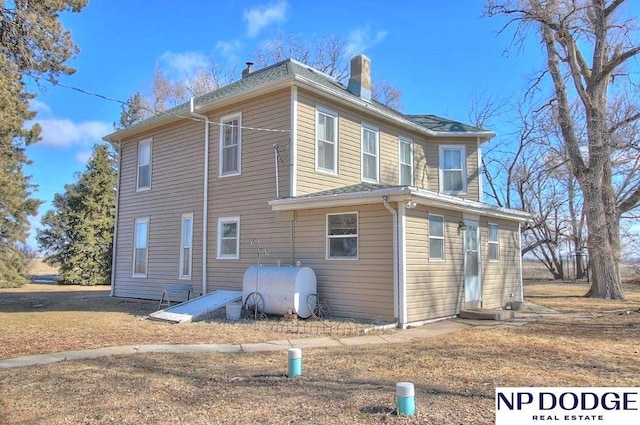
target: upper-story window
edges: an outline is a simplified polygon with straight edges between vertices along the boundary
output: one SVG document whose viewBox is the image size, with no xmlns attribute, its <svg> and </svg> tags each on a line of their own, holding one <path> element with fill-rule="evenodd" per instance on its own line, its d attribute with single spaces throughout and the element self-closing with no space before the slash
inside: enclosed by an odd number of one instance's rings
<svg viewBox="0 0 640 425">
<path fill-rule="evenodd" d="M 240 113 L 222 117 L 220 121 L 220 141 L 219 164 L 219 177 L 238 175 L 241 173 L 241 145 L 242 139 L 241 122 L 241 114 Z"/>
<path fill-rule="evenodd" d="M 333 174 L 338 174 L 338 118 L 337 113 L 319 107 L 316 111 L 316 170 Z"/>
<path fill-rule="evenodd" d="M 377 128 L 363 124 L 362 127 L 362 180 L 367 182 L 378 183 L 379 179 L 379 132 Z"/>
<path fill-rule="evenodd" d="M 399 141 L 399 179 L 400 185 L 414 186 L 414 182 L 413 153 L 414 149 L 413 140 L 400 136 Z"/>
<path fill-rule="evenodd" d="M 136 190 L 148 190 L 151 186 L 151 166 L 152 144 L 152 139 L 149 139 L 138 142 L 137 167 L 137 183 Z"/>
<path fill-rule="evenodd" d="M 465 162 L 466 157 L 464 146 L 441 146 L 439 158 L 440 162 L 440 192 L 448 194 L 463 194 L 467 192 L 467 180 Z"/>
</svg>

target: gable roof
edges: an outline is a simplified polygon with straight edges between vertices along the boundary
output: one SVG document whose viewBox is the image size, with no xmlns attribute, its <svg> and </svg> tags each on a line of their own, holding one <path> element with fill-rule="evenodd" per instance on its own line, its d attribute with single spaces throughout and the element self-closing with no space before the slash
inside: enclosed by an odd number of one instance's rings
<svg viewBox="0 0 640 425">
<path fill-rule="evenodd" d="M 369 113 L 376 113 L 379 117 L 391 120 L 429 136 L 450 137 L 462 136 L 477 137 L 483 140 L 487 140 L 495 136 L 493 132 L 433 115 L 406 115 L 378 102 L 364 100 L 348 91 L 346 86 L 327 74 L 292 59 L 288 59 L 255 71 L 236 81 L 211 92 L 193 99 L 194 112 L 201 114 L 224 102 L 235 100 L 247 95 L 254 95 L 263 91 L 271 91 L 283 87 L 299 84 L 326 95 L 331 95 L 332 100 L 346 103 L 363 108 Z M 158 113 L 140 122 L 105 136 L 103 139 L 107 141 L 117 141 L 172 122 L 184 119 L 191 119 L 191 102 L 186 102 L 166 111 Z"/>
</svg>

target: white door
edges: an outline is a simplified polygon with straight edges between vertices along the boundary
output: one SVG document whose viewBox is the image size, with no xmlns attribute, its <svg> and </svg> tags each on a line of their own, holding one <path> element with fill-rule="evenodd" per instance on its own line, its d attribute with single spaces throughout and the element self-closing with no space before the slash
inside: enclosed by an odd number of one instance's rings
<svg viewBox="0 0 640 425">
<path fill-rule="evenodd" d="M 482 292 L 480 274 L 480 268 L 479 231 L 479 226 L 477 221 L 473 220 L 464 220 L 466 226 L 464 244 L 465 296 L 465 302 L 468 307 L 480 307 L 482 299 Z"/>
</svg>

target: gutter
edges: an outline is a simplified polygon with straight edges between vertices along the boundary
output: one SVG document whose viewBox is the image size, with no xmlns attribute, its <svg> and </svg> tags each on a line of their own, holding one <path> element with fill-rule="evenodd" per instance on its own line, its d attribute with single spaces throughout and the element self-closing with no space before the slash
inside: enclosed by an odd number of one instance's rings
<svg viewBox="0 0 640 425">
<path fill-rule="evenodd" d="M 194 103 L 194 98 L 191 98 L 189 105 L 190 106 L 189 113 L 193 117 L 204 120 L 205 124 L 204 146 L 203 185 L 203 203 L 202 246 L 202 295 L 207 294 L 207 282 L 208 234 L 208 187 L 209 165 L 209 146 L 210 142 L 209 138 L 210 128 L 210 121 L 208 116 L 196 113 Z"/>
<path fill-rule="evenodd" d="M 514 221 L 525 222 L 533 219 L 533 215 L 522 211 L 503 208 L 451 196 L 405 186 L 377 189 L 358 192 L 321 195 L 315 195 L 292 198 L 286 198 L 268 201 L 273 211 L 285 211 L 360 205 L 371 204 L 378 204 L 381 196 L 387 196 L 389 202 L 399 202 L 406 201 L 410 197 L 416 204 L 441 208 L 489 217 L 505 219 Z"/>
<path fill-rule="evenodd" d="M 398 222 L 398 215 L 396 210 L 389 205 L 387 195 L 382 197 L 382 202 L 384 206 L 391 214 L 393 218 L 393 268 L 394 290 L 394 316 L 401 326 L 404 325 L 400 319 L 403 315 L 401 313 L 403 306 L 401 303 L 401 298 L 400 293 L 404 291 L 400 287 L 401 280 L 399 274 L 399 259 Z"/>
<path fill-rule="evenodd" d="M 116 184 L 116 192 L 115 207 L 113 236 L 112 249 L 111 272 L 110 292 L 109 296 L 114 298 L 115 294 L 115 280 L 116 258 L 117 235 L 118 227 L 119 197 L 120 199 L 120 188 L 121 172 L 122 154 L 121 141 L 119 141 L 117 146 L 118 158 L 118 166 Z M 108 141 L 113 145 L 114 142 Z"/>
</svg>

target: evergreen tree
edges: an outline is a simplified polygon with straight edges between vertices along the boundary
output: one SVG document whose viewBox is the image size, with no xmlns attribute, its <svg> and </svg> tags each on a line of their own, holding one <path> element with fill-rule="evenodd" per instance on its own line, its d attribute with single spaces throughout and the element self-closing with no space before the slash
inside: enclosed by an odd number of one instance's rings
<svg viewBox="0 0 640 425">
<path fill-rule="evenodd" d="M 22 167 L 30 162 L 25 154 L 26 146 L 38 140 L 41 128 L 36 124 L 26 129 L 25 122 L 35 118 L 35 113 L 29 110 L 29 100 L 35 97 L 25 89 L 24 78 L 32 78 L 39 82 L 42 78 L 54 81 L 60 74 L 70 74 L 74 71 L 64 63 L 76 54 L 77 48 L 71 40 L 70 33 L 63 28 L 58 19 L 58 14 L 63 11 L 79 12 L 86 4 L 86 0 L 17 0 L 10 2 L 0 1 L 0 287 L 15 287 L 26 283 L 26 268 L 27 260 L 23 252 L 29 228 L 28 217 L 36 215 L 40 201 L 31 197 L 34 189 L 29 177 L 24 175 Z"/>
<path fill-rule="evenodd" d="M 55 194 L 53 209 L 48 211 L 42 219 L 43 229 L 39 230 L 37 237 L 39 244 L 47 253 L 46 262 L 59 266 L 62 282 L 68 284 L 91 285 L 109 284 L 112 260 L 112 245 L 115 214 L 116 184 L 117 175 L 115 153 L 108 145 L 96 145 L 84 172 L 76 175 L 77 183 L 65 185 L 65 194 Z"/>
</svg>

